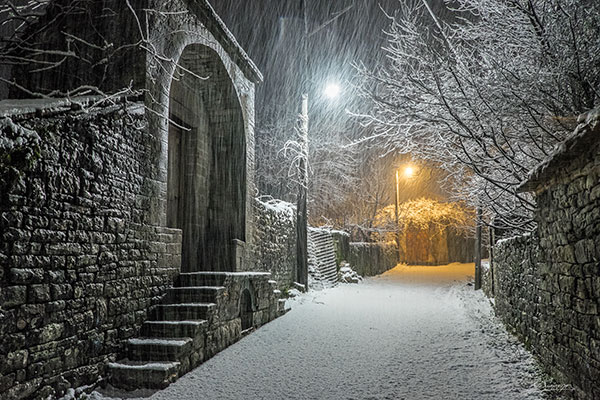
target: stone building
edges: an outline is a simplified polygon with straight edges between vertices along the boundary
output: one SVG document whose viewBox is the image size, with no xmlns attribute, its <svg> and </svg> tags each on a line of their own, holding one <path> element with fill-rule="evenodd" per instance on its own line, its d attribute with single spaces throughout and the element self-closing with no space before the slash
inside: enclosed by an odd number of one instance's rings
<svg viewBox="0 0 600 400">
<path fill-rule="evenodd" d="M 560 382 L 571 385 L 573 390 L 565 390 L 565 396 L 581 399 L 600 399 L 600 136 L 600 108 L 580 116 L 578 128 L 547 160 L 530 173 L 528 180 L 521 185 L 520 191 L 535 193 L 537 204 L 535 215 L 537 230 L 533 234 L 500 241 L 495 247 L 492 274 L 487 273 L 486 290 L 495 296 L 495 306 L 498 314 L 531 348 L 547 371 Z"/>
<path fill-rule="evenodd" d="M 56 1 L 31 29 L 43 49 L 80 51 L 77 56 L 40 71 L 26 65 L 12 67 L 12 76 L 23 91 L 11 91 L 12 97 L 25 97 L 23 93 L 72 93 L 93 95 L 52 100 L 4 100 L 0 106 L 0 399 L 43 398 L 64 394 L 65 389 L 108 379 L 123 387 L 164 386 L 236 340 L 245 332 L 271 320 L 283 312 L 270 273 L 255 272 L 254 239 L 254 88 L 263 78 L 206 0 L 152 1 L 148 0 Z M 54 53 L 40 51 L 43 61 L 51 61 Z"/>
</svg>

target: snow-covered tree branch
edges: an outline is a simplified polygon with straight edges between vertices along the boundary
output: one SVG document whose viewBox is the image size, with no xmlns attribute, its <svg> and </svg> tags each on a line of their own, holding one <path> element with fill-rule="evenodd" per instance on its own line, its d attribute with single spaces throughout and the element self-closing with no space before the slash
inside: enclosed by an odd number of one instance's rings
<svg viewBox="0 0 600 400">
<path fill-rule="evenodd" d="M 175 9 L 173 2 L 126 0 L 9 0 L 0 5 L 0 93 L 11 98 L 34 98 L 69 97 L 85 95 L 96 95 L 106 100 L 127 95 L 139 94 L 138 90 L 145 87 L 142 76 L 120 80 L 124 65 L 134 65 L 139 54 L 146 54 L 150 65 L 164 73 L 176 69 L 175 79 L 184 74 L 195 74 L 179 65 L 176 60 L 163 54 L 156 44 L 166 36 L 199 35 L 197 31 L 170 26 L 165 22 L 173 13 L 182 14 L 189 12 Z M 150 33 L 148 27 L 150 23 L 154 26 L 164 26 L 159 35 Z M 118 25 L 124 24 L 128 26 L 125 32 Z M 156 100 L 149 96 L 149 104 Z"/>
<path fill-rule="evenodd" d="M 454 187 L 454 196 L 475 207 L 483 206 L 489 215 L 498 215 L 503 224 L 516 229 L 531 229 L 530 212 L 534 205 L 530 196 L 516 193 L 515 187 L 526 178 L 528 171 L 550 153 L 555 145 L 573 129 L 576 115 L 598 103 L 600 83 L 600 5 L 594 2 L 577 2 L 562 0 L 459 0 L 446 3 L 452 8 L 454 20 L 442 20 L 421 1 L 399 2 L 388 31 L 387 64 L 376 71 L 359 68 L 362 79 L 361 92 L 374 106 L 363 121 L 375 130 L 375 137 L 387 147 L 422 159 L 435 161 L 454 175 L 461 184 Z"/>
</svg>

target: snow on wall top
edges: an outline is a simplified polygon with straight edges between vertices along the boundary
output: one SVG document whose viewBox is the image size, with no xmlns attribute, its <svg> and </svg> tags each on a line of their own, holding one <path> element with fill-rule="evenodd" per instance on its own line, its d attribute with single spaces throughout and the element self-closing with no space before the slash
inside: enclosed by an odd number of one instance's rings
<svg viewBox="0 0 600 400">
<path fill-rule="evenodd" d="M 102 107 L 107 105 L 113 105 L 121 102 L 125 98 L 113 97 L 109 101 L 106 97 L 93 95 L 95 96 L 80 96 L 69 98 L 53 98 L 31 99 L 10 99 L 0 101 L 0 118 L 35 114 L 41 116 L 58 112 L 62 112 L 70 110 L 83 110 L 87 108 Z M 143 103 L 130 103 L 128 106 L 128 112 L 143 112 Z"/>
<path fill-rule="evenodd" d="M 273 198 L 269 196 L 263 196 L 255 198 L 255 199 L 262 207 L 292 221 L 293 221 L 295 217 L 296 207 L 294 204 L 281 200 Z"/>
<path fill-rule="evenodd" d="M 338 230 L 334 229 L 329 226 L 314 227 L 310 226 L 309 225 L 308 230 L 314 232 L 318 232 L 332 234 L 339 234 L 343 236 L 348 236 L 349 238 L 350 234 L 347 232 L 342 230 Z"/>
<path fill-rule="evenodd" d="M 532 233 L 528 232 L 523 234 L 504 238 L 499 240 L 495 243 L 495 246 L 502 246 L 509 245 L 513 242 L 519 240 L 526 240 L 531 237 L 531 234 Z"/>
<path fill-rule="evenodd" d="M 555 148 L 553 152 L 542 162 L 535 167 L 528 175 L 527 179 L 518 186 L 517 192 L 525 192 L 534 191 L 544 184 L 548 179 L 556 170 L 570 161 L 578 157 L 590 144 L 600 140 L 600 108 L 597 108 L 580 115 L 577 120 L 578 126 L 572 134 Z"/>
</svg>

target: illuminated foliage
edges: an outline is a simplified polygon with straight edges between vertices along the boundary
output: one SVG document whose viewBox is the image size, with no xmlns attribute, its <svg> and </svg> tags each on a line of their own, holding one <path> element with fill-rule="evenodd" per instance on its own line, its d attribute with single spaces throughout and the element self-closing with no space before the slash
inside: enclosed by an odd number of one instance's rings
<svg viewBox="0 0 600 400">
<path fill-rule="evenodd" d="M 459 203 L 452 202 L 446 203 L 427 198 L 420 198 L 399 204 L 399 227 L 401 232 L 410 229 L 425 230 L 429 230 L 433 229 L 439 232 L 450 227 L 463 231 L 466 233 L 474 223 L 474 212 Z M 395 213 L 395 206 L 392 204 L 381 209 L 376 218 L 375 225 L 384 232 L 384 236 L 387 242 L 393 240 L 393 233 L 396 232 Z"/>
</svg>

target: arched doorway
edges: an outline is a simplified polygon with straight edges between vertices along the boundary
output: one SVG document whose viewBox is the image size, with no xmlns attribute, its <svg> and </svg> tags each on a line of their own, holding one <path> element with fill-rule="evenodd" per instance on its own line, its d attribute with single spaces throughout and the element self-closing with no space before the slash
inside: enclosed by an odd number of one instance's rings
<svg viewBox="0 0 600 400">
<path fill-rule="evenodd" d="M 170 87 L 167 190 L 167 226 L 182 229 L 183 233 L 182 248 L 182 272 L 207 270 L 216 271 L 231 271 L 235 269 L 234 238 L 245 242 L 246 151 L 246 139 L 242 111 L 234 86 L 218 54 L 208 47 L 196 44 L 186 46 L 181 56 Z"/>
</svg>

